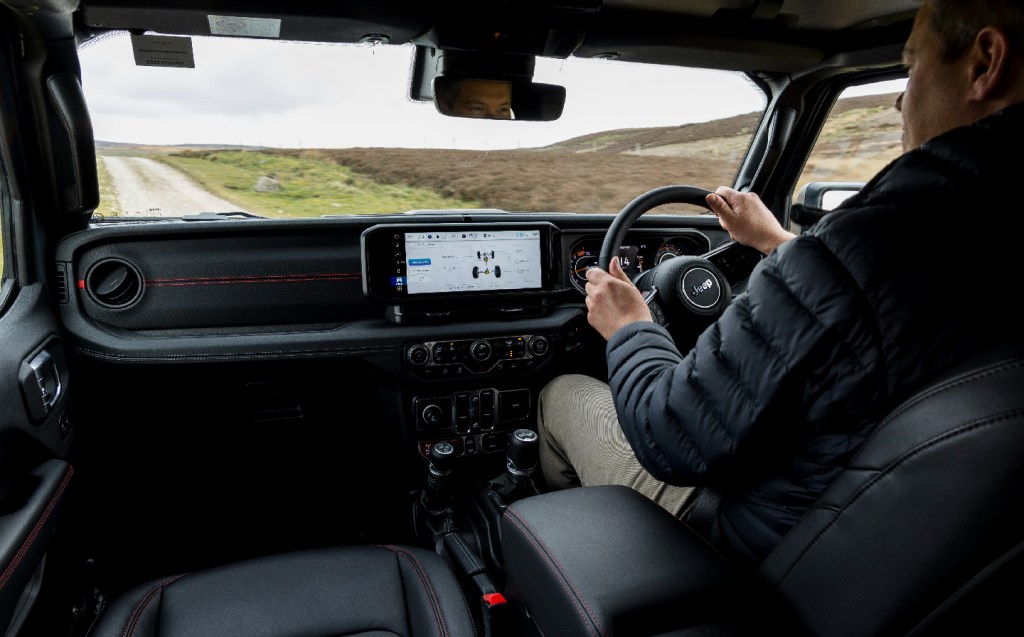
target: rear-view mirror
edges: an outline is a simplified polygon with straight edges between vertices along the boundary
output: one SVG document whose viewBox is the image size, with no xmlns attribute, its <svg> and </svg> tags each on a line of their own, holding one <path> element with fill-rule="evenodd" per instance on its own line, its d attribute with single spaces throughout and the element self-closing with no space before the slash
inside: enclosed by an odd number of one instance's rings
<svg viewBox="0 0 1024 637">
<path fill-rule="evenodd" d="M 450 76 L 438 76 L 433 79 L 434 103 L 438 111 L 447 116 L 504 120 L 551 121 L 560 118 L 565 102 L 566 92 L 564 86 L 536 83 L 529 80 L 512 80 Z"/>
</svg>

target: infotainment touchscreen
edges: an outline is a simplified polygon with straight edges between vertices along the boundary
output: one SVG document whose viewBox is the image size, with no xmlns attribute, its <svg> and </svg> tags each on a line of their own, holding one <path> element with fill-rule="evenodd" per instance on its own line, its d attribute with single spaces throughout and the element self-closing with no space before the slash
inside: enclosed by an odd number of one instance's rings
<svg viewBox="0 0 1024 637">
<path fill-rule="evenodd" d="M 542 285 L 542 272 L 540 230 L 523 230 L 428 232 L 408 232 L 404 234 L 406 274 L 393 277 L 392 286 L 406 286 L 409 294 L 531 289 L 539 289 Z"/>
<path fill-rule="evenodd" d="M 548 280 L 549 230 L 546 226 L 531 224 L 516 226 L 438 224 L 433 226 L 376 226 L 364 232 L 363 241 L 364 279 L 369 295 L 384 300 L 411 300 L 448 296 L 470 297 L 504 292 L 544 290 Z"/>
</svg>

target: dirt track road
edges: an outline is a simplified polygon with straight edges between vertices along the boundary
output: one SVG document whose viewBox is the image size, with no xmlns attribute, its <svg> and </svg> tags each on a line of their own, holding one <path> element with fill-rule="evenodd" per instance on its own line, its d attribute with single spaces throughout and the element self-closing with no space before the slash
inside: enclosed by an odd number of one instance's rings
<svg viewBox="0 0 1024 637">
<path fill-rule="evenodd" d="M 244 211 L 236 205 L 219 198 L 204 190 L 184 174 L 162 163 L 148 158 L 100 155 L 117 195 L 118 203 L 112 207 L 127 216 L 176 216 L 207 212 L 225 212 Z"/>
</svg>

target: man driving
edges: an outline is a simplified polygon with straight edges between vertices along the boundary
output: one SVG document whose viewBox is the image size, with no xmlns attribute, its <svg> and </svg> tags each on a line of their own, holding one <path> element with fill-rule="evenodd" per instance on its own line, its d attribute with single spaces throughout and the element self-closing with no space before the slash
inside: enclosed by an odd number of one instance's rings
<svg viewBox="0 0 1024 637">
<path fill-rule="evenodd" d="M 541 392 L 538 421 L 543 476 L 549 488 L 611 484 L 630 485 L 676 515 L 687 518 L 697 502 L 713 511 L 703 531 L 710 541 L 741 561 L 758 564 L 817 499 L 889 411 L 929 380 L 1019 329 L 1019 312 L 983 305 L 1005 294 L 1005 273 L 1018 271 L 1015 243 L 1022 219 L 1015 198 L 1005 194 L 1018 178 L 1011 161 L 1024 135 L 1024 3 L 1020 0 L 923 0 L 903 52 L 909 83 L 895 105 L 903 117 L 903 153 L 855 195 L 799 237 L 784 229 L 756 195 L 721 187 L 706 200 L 732 238 L 767 255 L 753 272 L 747 288 L 684 354 L 663 327 L 654 323 L 641 295 L 614 258 L 608 272 L 591 268 L 586 287 L 589 323 L 607 340 L 608 384 L 584 375 L 565 375 L 554 379 Z M 952 242 L 945 229 L 968 212 L 982 226 L 995 231 L 991 244 L 966 256 L 942 252 Z"/>
</svg>

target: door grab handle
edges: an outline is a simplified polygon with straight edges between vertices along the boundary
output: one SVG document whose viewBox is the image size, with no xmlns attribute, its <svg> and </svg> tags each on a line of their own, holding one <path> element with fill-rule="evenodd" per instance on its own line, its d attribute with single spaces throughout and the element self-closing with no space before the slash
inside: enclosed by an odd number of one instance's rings
<svg viewBox="0 0 1024 637">
<path fill-rule="evenodd" d="M 62 396 L 63 390 L 60 371 L 55 358 L 45 349 L 26 363 L 28 370 L 22 376 L 22 385 L 30 412 L 34 418 L 40 419 L 50 414 Z"/>
</svg>

